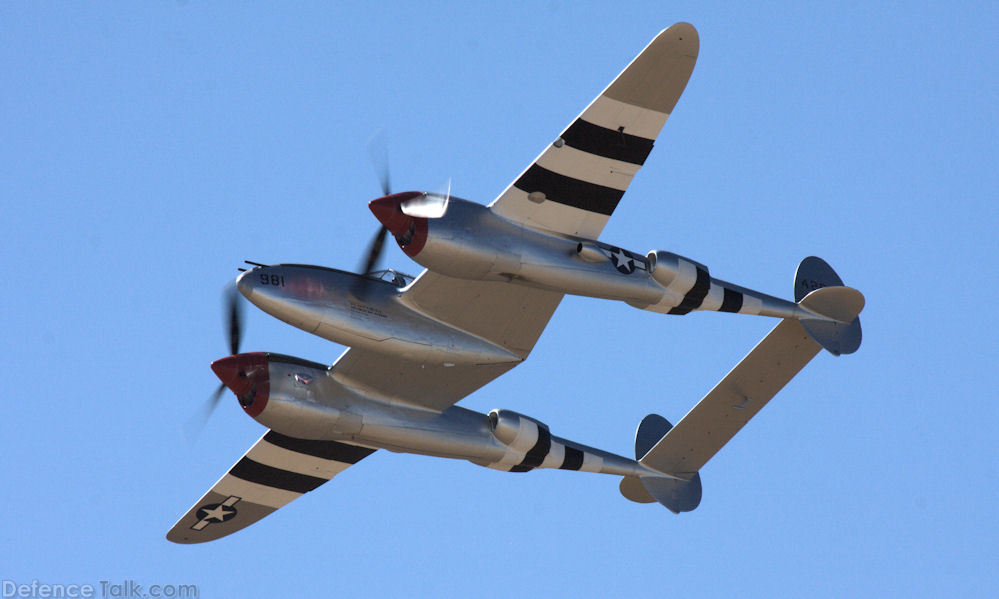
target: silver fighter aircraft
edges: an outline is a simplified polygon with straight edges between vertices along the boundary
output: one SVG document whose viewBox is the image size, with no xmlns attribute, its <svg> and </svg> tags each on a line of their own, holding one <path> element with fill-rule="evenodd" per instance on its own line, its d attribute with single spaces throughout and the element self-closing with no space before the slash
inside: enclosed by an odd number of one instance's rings
<svg viewBox="0 0 999 599">
<path fill-rule="evenodd" d="M 681 22 L 661 32 L 496 200 L 485 206 L 443 194 L 420 192 L 391 193 L 385 176 L 382 197 L 369 203 L 381 226 L 362 274 L 308 265 L 255 265 L 236 279 L 239 292 L 260 309 L 296 327 L 350 347 L 332 366 L 274 353 L 239 353 L 238 305 L 231 305 L 231 355 L 210 365 L 224 385 L 234 393 L 245 412 L 269 430 L 169 531 L 166 538 L 177 543 L 207 542 L 238 531 L 324 483 L 378 449 L 466 460 L 478 465 L 514 473 L 549 467 L 621 476 L 620 492 L 632 502 L 658 502 L 677 513 L 696 509 L 701 497 L 700 468 L 823 348 L 836 355 L 856 352 L 862 339 L 858 315 L 865 300 L 819 258 L 807 257 L 797 268 L 792 302 L 715 279 L 701 263 L 664 250 L 640 254 L 596 240 L 686 87 L 700 47 L 695 27 Z M 545 423 L 502 408 L 483 414 L 454 404 L 526 359 L 565 293 L 622 301 L 646 311 L 681 315 L 697 309 L 776 317 L 781 322 L 674 427 L 660 415 L 648 415 L 637 428 L 633 459 L 554 436 Z M 393 271 L 370 272 L 388 234 L 425 270 L 416 279 Z"/>
</svg>

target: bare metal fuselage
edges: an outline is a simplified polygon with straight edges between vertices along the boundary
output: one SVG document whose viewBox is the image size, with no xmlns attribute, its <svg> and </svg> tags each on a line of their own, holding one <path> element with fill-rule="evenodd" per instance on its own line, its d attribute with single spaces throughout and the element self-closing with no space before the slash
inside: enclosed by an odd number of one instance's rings
<svg viewBox="0 0 999 599">
<path fill-rule="evenodd" d="M 212 365 L 222 380 L 236 392 L 245 411 L 264 426 L 288 436 L 303 439 L 332 440 L 393 451 L 467 460 L 479 465 L 507 471 L 525 471 L 536 468 L 558 468 L 630 476 L 658 474 L 633 460 L 550 435 L 547 426 L 535 420 L 507 410 L 495 410 L 488 415 L 456 406 L 439 412 L 371 398 L 339 377 L 333 368 L 278 354 L 251 353 L 232 356 L 218 361 Z M 239 376 L 239 372 L 250 372 L 250 376 Z"/>
</svg>

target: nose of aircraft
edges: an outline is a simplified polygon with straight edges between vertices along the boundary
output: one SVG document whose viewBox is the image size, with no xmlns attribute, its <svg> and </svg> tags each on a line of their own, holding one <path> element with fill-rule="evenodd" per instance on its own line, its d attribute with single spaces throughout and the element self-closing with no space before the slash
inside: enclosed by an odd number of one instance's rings
<svg viewBox="0 0 999 599">
<path fill-rule="evenodd" d="M 253 292 L 253 286 L 251 276 L 251 271 L 246 271 L 239 275 L 236 280 L 236 286 L 238 290 L 245 298 L 250 299 Z"/>
<path fill-rule="evenodd" d="M 409 228 L 412 218 L 402 212 L 401 204 L 422 194 L 421 192 L 402 192 L 381 197 L 369 202 L 369 208 L 387 230 L 397 237 L 403 235 Z"/>
<path fill-rule="evenodd" d="M 211 363 L 211 368 L 223 383 L 227 387 L 237 396 L 242 407 L 252 416 L 258 416 L 266 404 L 269 391 L 269 370 L 267 354 L 262 352 L 254 352 L 234 355 L 222 358 Z"/>
</svg>

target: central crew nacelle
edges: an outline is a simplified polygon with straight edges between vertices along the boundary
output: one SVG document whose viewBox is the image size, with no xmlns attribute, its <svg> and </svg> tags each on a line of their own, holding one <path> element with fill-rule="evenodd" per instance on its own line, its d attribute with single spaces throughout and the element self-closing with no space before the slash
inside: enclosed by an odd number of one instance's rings
<svg viewBox="0 0 999 599">
<path fill-rule="evenodd" d="M 401 249 L 418 263 L 435 272 L 456 278 L 505 281 L 569 294 L 622 301 L 639 308 L 663 313 L 684 314 L 694 310 L 711 310 L 789 318 L 823 318 L 794 303 L 712 278 L 706 266 L 670 252 L 656 251 L 643 255 L 593 240 L 544 232 L 511 222 L 495 214 L 487 207 L 458 198 L 448 198 L 440 216 L 433 219 L 404 213 L 405 206 L 424 195 L 419 192 L 404 192 L 383 197 L 369 203 L 371 211 L 395 237 Z"/>
</svg>

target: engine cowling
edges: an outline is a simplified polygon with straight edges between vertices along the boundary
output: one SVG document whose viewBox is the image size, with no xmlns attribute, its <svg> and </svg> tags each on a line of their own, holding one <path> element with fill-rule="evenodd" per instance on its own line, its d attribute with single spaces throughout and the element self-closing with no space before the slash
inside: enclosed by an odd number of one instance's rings
<svg viewBox="0 0 999 599">
<path fill-rule="evenodd" d="M 327 371 L 324 365 L 281 354 L 259 352 L 231 356 L 212 362 L 212 368 L 227 387 L 233 391 L 245 412 L 259 423 L 282 434 L 301 439 L 324 439 L 334 426 L 341 432 L 355 432 L 360 430 L 360 419 L 325 402 L 315 400 L 327 378 Z"/>
</svg>

